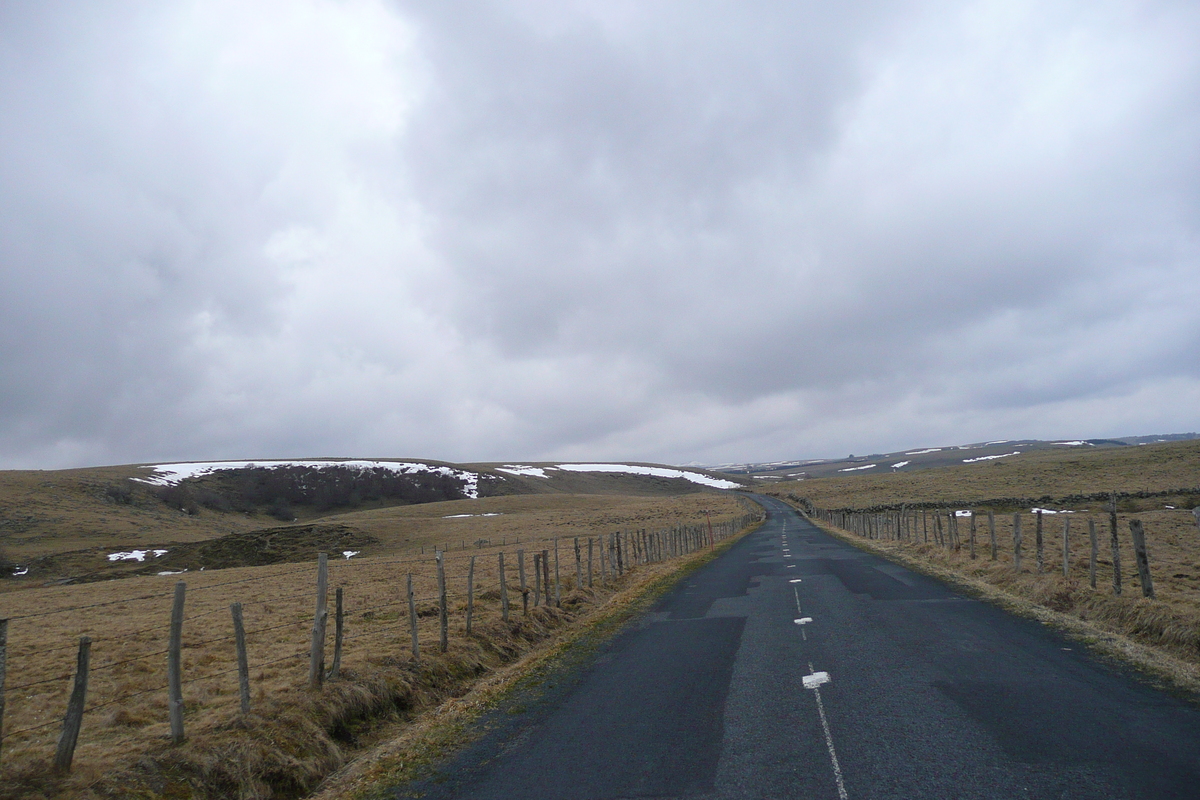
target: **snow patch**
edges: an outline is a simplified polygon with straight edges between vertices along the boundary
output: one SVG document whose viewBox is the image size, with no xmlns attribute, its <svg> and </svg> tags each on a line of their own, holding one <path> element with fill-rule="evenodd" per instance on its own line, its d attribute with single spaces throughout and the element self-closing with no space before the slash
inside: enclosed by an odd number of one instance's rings
<svg viewBox="0 0 1200 800">
<path fill-rule="evenodd" d="M 347 550 L 342 552 L 343 557 L 348 560 L 354 556 L 358 555 L 362 551 L 357 551 Z"/>
<path fill-rule="evenodd" d="M 169 551 L 165 549 L 155 549 L 151 550 L 134 550 L 123 552 L 110 553 L 107 557 L 110 562 L 129 560 L 143 562 L 148 553 L 152 553 L 154 558 L 160 557 Z"/>
<path fill-rule="evenodd" d="M 1030 513 L 1037 514 L 1039 512 L 1043 514 L 1052 514 L 1067 513 L 1065 514 L 1075 513 L 1074 511 L 1066 510 L 1056 510 L 1044 508 L 1035 508 L 1030 509 Z"/>
<path fill-rule="evenodd" d="M 731 481 L 716 478 L 690 471 L 658 467 L 614 464 L 559 464 L 556 469 L 575 472 L 591 472 L 624 473 L 669 478 L 682 478 L 697 484 L 720 489 L 730 489 L 739 488 L 741 484 Z"/>
<path fill-rule="evenodd" d="M 906 460 L 893 464 L 891 468 L 896 469 L 901 468 L 911 463 L 912 462 Z"/>
<path fill-rule="evenodd" d="M 908 452 L 904 453 L 906 455 L 915 455 L 932 453 L 936 452 L 940 452 L 943 448 L 930 448 L 924 450 Z"/>
<path fill-rule="evenodd" d="M 1083 446 L 1089 443 L 1085 441 L 1062 441 L 1060 442 L 1051 442 L 1050 444 L 1054 445 L 1065 446 Z"/>
<path fill-rule="evenodd" d="M 838 472 L 845 472 L 863 470 L 873 468 L 877 466 L 877 464 L 870 464 L 862 466 L 849 468 L 839 469 Z"/>
<path fill-rule="evenodd" d="M 226 470 L 257 468 L 271 469 L 289 467 L 301 467 L 313 469 L 336 467 L 356 470 L 363 472 L 374 469 L 384 469 L 401 474 L 411 474 L 427 472 L 456 478 L 464 482 L 463 493 L 474 500 L 478 497 L 478 474 L 445 466 L 434 466 L 417 462 L 401 462 L 356 460 L 340 461 L 332 460 L 298 461 L 271 460 L 260 461 L 193 462 L 189 463 L 154 465 L 146 468 L 153 470 L 155 474 L 145 478 L 134 478 L 138 482 L 161 486 L 175 485 L 184 480 Z"/>
<path fill-rule="evenodd" d="M 546 474 L 545 469 L 531 466 L 517 465 L 507 465 L 497 468 L 498 471 L 518 476 L 525 476 L 536 477 L 546 479 L 550 477 Z"/>
<path fill-rule="evenodd" d="M 21 567 L 13 572 L 13 576 L 23 576 L 29 572 L 29 567 Z"/>
<path fill-rule="evenodd" d="M 489 513 L 473 514 L 463 514 L 442 516 L 443 519 L 452 519 L 478 517 L 492 517 L 501 515 L 501 512 L 487 512 Z"/>
<path fill-rule="evenodd" d="M 973 458 L 963 459 L 963 463 L 970 463 L 1007 457 L 1020 454 L 1020 451 L 1013 451 L 1015 452 L 1005 454 L 984 456 Z"/>
<path fill-rule="evenodd" d="M 958 510 L 954 512 L 956 517 L 972 517 L 974 513 L 970 510 Z"/>
</svg>

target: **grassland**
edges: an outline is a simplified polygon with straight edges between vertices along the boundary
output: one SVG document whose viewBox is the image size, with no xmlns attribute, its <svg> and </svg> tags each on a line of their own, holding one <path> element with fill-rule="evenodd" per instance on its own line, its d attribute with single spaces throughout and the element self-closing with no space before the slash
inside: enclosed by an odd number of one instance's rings
<svg viewBox="0 0 1200 800">
<path fill-rule="evenodd" d="M 70 585 L 16 578 L 1 582 L 0 618 L 10 617 L 4 745 L 0 758 L 0 797 L 299 797 L 381 734 L 468 688 L 475 681 L 608 604 L 612 597 L 674 567 L 645 563 L 617 580 L 601 581 L 598 548 L 593 557 L 594 581 L 577 585 L 573 543 L 579 537 L 586 566 L 586 542 L 617 531 L 634 532 L 740 524 L 748 508 L 738 497 L 714 492 L 668 495 L 657 485 L 641 495 L 523 494 L 420 505 L 362 509 L 320 518 L 324 525 L 346 529 L 372 541 L 356 557 L 331 561 L 329 586 L 345 589 L 345 643 L 339 677 L 319 693 L 306 690 L 308 639 L 312 622 L 314 565 L 309 562 L 194 570 L 176 577 L 151 575 Z M 265 520 L 231 514 L 182 515 L 136 496 L 129 504 L 111 504 L 104 489 L 124 473 L 95 470 L 86 474 L 20 473 L 4 488 L 5 520 L 23 520 L 12 508 L 28 500 L 27 527 L 16 532 L 18 555 L 71 556 L 71 568 L 87 572 L 106 550 L 186 541 L 212 543 L 253 534 Z M 84 727 L 71 776 L 54 777 L 48 768 L 66 703 L 78 636 L 92 638 L 92 665 Z M 184 697 L 188 742 L 169 747 L 165 685 L 165 646 L 172 588 L 179 577 L 188 583 L 184 633 Z M 559 539 L 562 606 L 535 605 L 522 615 L 516 550 L 525 550 L 528 585 L 534 587 L 532 557 Z M 239 714 L 229 603 L 244 604 L 251 669 L 252 714 Z M 438 653 L 438 602 L 432 550 L 445 548 L 451 623 L 449 652 Z M 404 584 L 413 573 L 422 657 L 412 661 Z M 500 621 L 498 559 L 505 552 L 513 617 L 508 624 Z M 471 557 L 475 557 L 473 635 L 465 631 L 466 577 Z M 277 539 L 312 526 L 312 519 L 270 529 Z"/>
</svg>

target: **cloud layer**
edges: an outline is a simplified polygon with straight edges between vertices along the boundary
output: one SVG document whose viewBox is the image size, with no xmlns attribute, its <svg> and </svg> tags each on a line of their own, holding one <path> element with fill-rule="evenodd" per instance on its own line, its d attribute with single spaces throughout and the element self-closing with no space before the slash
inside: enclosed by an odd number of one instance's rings
<svg viewBox="0 0 1200 800">
<path fill-rule="evenodd" d="M 353 455 L 479 460 L 561 458 L 708 462 L 803 457 L 997 438 L 1096 436 L 1195 430 L 1200 399 L 1200 150 L 1200 9 L 1185 3 L 926 2 L 917 4 L 417 2 L 283 0 L 258 3 L 3 4 L 0 19 L 0 467 L 49 467 L 136 461 Z"/>
</svg>

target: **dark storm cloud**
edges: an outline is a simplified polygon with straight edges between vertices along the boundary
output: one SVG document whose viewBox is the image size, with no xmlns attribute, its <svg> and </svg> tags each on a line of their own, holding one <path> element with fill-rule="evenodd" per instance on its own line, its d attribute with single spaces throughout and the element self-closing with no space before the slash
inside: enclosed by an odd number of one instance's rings
<svg viewBox="0 0 1200 800">
<path fill-rule="evenodd" d="M 1197 157 L 1199 13 L 1190 4 L 925 4 L 309 2 L 2 6 L 0 15 L 0 301 L 0 464 L 45 466 L 134 460 L 305 455 L 409 455 L 461 459 L 562 457 L 713 461 L 780 458 L 992 438 L 1109 435 L 1194 428 L 1200 391 Z"/>
</svg>

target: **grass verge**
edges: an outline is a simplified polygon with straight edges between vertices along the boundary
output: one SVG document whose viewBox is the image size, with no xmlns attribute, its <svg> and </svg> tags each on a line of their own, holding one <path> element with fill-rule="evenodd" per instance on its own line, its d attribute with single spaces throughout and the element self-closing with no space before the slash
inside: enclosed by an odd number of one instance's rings
<svg viewBox="0 0 1200 800">
<path fill-rule="evenodd" d="M 582 659 L 679 583 L 682 579 L 721 555 L 740 539 L 758 529 L 760 522 L 717 544 L 713 550 L 696 553 L 680 562 L 655 565 L 657 569 L 644 571 L 639 581 L 626 587 L 585 618 L 506 667 L 497 670 L 475 682 L 469 692 L 404 725 L 393 726 L 383 742 L 329 778 L 311 800 L 373 800 L 403 792 L 403 786 L 429 776 L 435 766 L 482 734 L 475 725 L 482 716 L 520 691 L 540 681 L 565 658 Z"/>
</svg>

